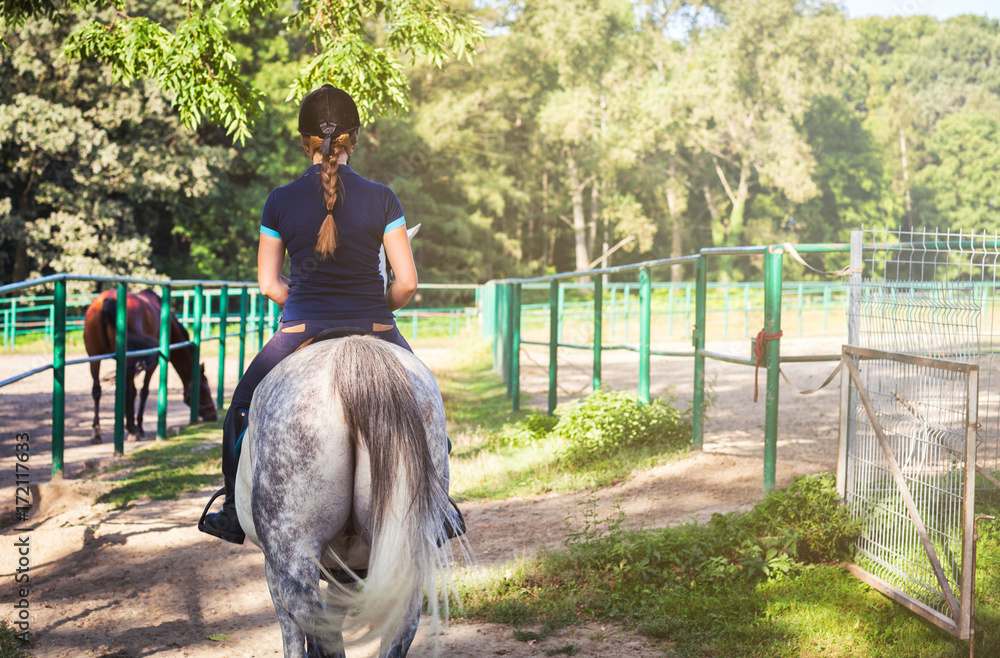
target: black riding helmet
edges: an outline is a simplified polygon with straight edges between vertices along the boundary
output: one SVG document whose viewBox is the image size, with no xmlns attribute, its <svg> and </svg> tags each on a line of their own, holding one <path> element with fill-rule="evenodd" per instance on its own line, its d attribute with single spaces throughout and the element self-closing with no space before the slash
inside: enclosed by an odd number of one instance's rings
<svg viewBox="0 0 1000 658">
<path fill-rule="evenodd" d="M 309 136 L 323 137 L 322 154 L 328 156 L 331 141 L 340 135 L 360 129 L 360 119 L 356 104 L 348 93 L 329 84 L 325 84 L 307 95 L 301 103 L 298 122 L 299 133 Z"/>
</svg>

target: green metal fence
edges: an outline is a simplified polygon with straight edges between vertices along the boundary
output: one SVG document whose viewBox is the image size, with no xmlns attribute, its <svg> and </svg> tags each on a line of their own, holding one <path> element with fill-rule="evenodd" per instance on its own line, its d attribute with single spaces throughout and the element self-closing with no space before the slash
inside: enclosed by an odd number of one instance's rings
<svg viewBox="0 0 1000 658">
<path fill-rule="evenodd" d="M 697 255 L 643 262 L 632 265 L 526 279 L 509 279 L 489 282 L 481 296 L 484 315 L 483 334 L 493 340 L 494 367 L 503 375 L 513 410 L 520 408 L 520 354 L 522 345 L 548 345 L 548 413 L 553 414 L 557 400 L 559 348 L 593 351 L 593 389 L 601 387 L 602 353 L 609 350 L 629 350 L 638 353 L 638 396 L 641 401 L 650 402 L 650 356 L 692 356 L 694 385 L 692 449 L 701 449 L 703 443 L 705 402 L 705 359 L 711 359 L 766 368 L 764 492 L 773 491 L 775 478 L 780 362 L 839 361 L 840 354 L 781 357 L 779 339 L 783 334 L 782 315 L 783 299 L 795 298 L 794 319 L 800 336 L 806 324 L 822 323 L 824 332 L 836 325 L 839 334 L 846 325 L 846 293 L 839 283 L 782 283 L 782 260 L 789 251 L 787 244 L 758 247 L 704 249 Z M 764 282 L 744 286 L 708 281 L 708 265 L 711 258 L 764 257 Z M 716 338 L 734 335 L 762 337 L 761 359 L 711 352 L 704 347 L 710 333 Z M 686 338 L 691 341 L 691 349 L 652 349 L 651 320 L 658 313 L 667 320 L 668 339 Z M 586 319 L 592 341 L 586 345 L 565 340 L 566 328 L 573 315 Z M 653 274 L 669 266 L 692 267 L 691 283 L 653 282 Z M 849 253 L 849 244 L 795 245 L 799 253 Z M 535 332 L 531 322 L 543 311 L 548 313 L 549 336 L 543 340 L 527 339 L 526 334 Z M 525 294 L 547 287 L 548 301 L 524 303 Z M 604 341 L 609 321 L 620 325 L 611 331 L 611 343 Z M 610 316 L 606 308 L 609 291 L 613 291 Z M 566 301 L 582 295 L 590 297 L 583 301 Z M 625 276 L 632 280 L 611 282 Z"/>
<path fill-rule="evenodd" d="M 0 383 L 1 387 L 49 369 L 53 370 L 52 438 L 52 475 L 61 475 L 64 467 L 65 421 L 65 367 L 110 358 L 116 361 L 114 448 L 116 454 L 124 453 L 125 364 L 127 358 L 155 354 L 159 356 L 160 377 L 157 405 L 157 437 L 166 437 L 167 383 L 169 351 L 189 346 L 194 350 L 190 393 L 191 422 L 197 422 L 200 403 L 201 349 L 204 344 L 214 341 L 219 343 L 219 361 L 217 399 L 220 409 L 225 398 L 224 383 L 225 358 L 228 338 L 238 338 L 240 354 L 239 368 L 242 375 L 248 330 L 247 309 L 252 290 L 255 297 L 259 296 L 256 283 L 246 282 L 198 281 L 166 281 L 104 276 L 81 276 L 61 274 L 0 287 L 0 295 L 37 287 L 53 287 L 50 334 L 53 348 L 53 363 L 10 377 Z M 76 323 L 67 322 L 67 285 L 69 281 L 105 282 L 117 285 L 117 295 L 115 352 L 66 361 L 66 329 Z M 146 350 L 126 351 L 126 295 L 128 283 L 159 287 L 162 303 L 160 323 L 160 346 Z M 192 310 L 190 340 L 182 343 L 169 344 L 169 326 L 173 290 L 187 290 L 182 300 L 189 301 Z M 204 336 L 202 327 L 206 303 L 206 289 L 217 290 L 219 330 L 215 336 Z M 238 333 L 229 333 L 230 313 L 229 296 L 232 289 L 238 290 L 240 302 L 239 329 Z M 258 344 L 262 342 L 266 325 L 263 321 L 265 304 L 258 302 L 257 326 Z M 16 336 L 16 318 L 12 317 L 10 334 Z"/>
<path fill-rule="evenodd" d="M 277 330 L 280 314 L 278 306 L 261 295 L 255 282 L 193 280 L 169 281 L 103 276 L 82 276 L 61 274 L 0 287 L 0 296 L 35 289 L 53 289 L 53 293 L 0 297 L 0 320 L 4 345 L 13 350 L 18 339 L 28 334 L 42 335 L 52 346 L 53 362 L 0 381 L 0 388 L 30 376 L 53 369 L 52 442 L 52 470 L 54 475 L 63 473 L 65 438 L 65 367 L 106 359 L 116 360 L 114 447 L 116 455 L 124 452 L 125 364 L 127 358 L 158 354 L 160 367 L 157 406 L 157 438 L 166 438 L 168 360 L 170 351 L 190 346 L 194 350 L 192 380 L 190 391 L 191 423 L 197 422 L 200 403 L 201 355 L 203 346 L 216 342 L 219 353 L 215 402 L 221 412 L 226 402 L 225 379 L 226 359 L 232 348 L 238 349 L 238 376 L 244 373 L 248 340 L 256 337 L 256 350 L 261 349 L 266 338 Z M 471 306 L 403 310 L 396 313 L 400 330 L 413 342 L 422 335 L 454 337 L 475 321 L 480 287 L 473 285 L 422 284 L 420 294 L 453 302 L 469 302 Z M 116 344 L 114 353 L 66 360 L 66 339 L 69 332 L 82 331 L 85 311 L 93 299 L 93 294 L 67 295 L 67 284 L 71 281 L 108 283 L 117 286 Z M 162 300 L 159 348 L 126 352 L 126 292 L 129 284 L 158 288 Z M 169 317 L 172 310 L 189 333 L 190 341 L 169 344 Z"/>
<path fill-rule="evenodd" d="M 421 307 L 402 309 L 396 312 L 399 329 L 408 340 L 415 341 L 423 337 L 456 337 L 460 332 L 469 328 L 478 320 L 477 308 L 481 285 L 420 284 Z M 52 345 L 55 311 L 54 295 L 22 295 L 0 298 L 0 345 L 13 352 L 19 341 L 40 338 Z M 217 336 L 221 322 L 233 322 L 236 313 L 234 295 L 224 294 L 221 287 L 205 287 L 202 292 L 202 336 L 206 339 Z M 276 326 L 279 311 L 256 291 L 256 283 L 242 282 L 251 289 L 245 312 L 241 310 L 236 318 L 246 316 L 251 326 Z M 83 330 L 83 315 L 93 298 L 93 293 L 66 295 L 66 334 Z M 194 324 L 194 288 L 173 290 L 172 296 L 174 311 L 182 325 L 190 331 Z M 224 318 L 221 310 L 226 303 L 228 313 Z M 204 281 L 204 285 L 218 285 L 215 281 Z M 465 302 L 464 307 L 455 304 Z"/>
</svg>

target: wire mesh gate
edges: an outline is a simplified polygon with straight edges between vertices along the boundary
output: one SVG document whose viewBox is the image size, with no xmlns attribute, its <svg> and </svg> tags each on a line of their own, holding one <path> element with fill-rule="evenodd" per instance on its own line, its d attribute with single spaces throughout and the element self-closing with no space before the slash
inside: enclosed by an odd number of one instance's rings
<svg viewBox="0 0 1000 658">
<path fill-rule="evenodd" d="M 974 508 L 977 472 L 995 485 L 1000 467 L 1000 390 L 996 357 L 1000 350 L 1000 308 L 996 277 L 1000 258 L 1000 235 L 888 230 L 852 232 L 849 296 L 849 344 L 843 350 L 841 437 L 838 489 L 863 526 L 852 573 L 962 640 L 972 637 L 974 575 Z"/>
<path fill-rule="evenodd" d="M 848 568 L 859 578 L 959 638 L 971 638 L 974 575 L 973 538 L 978 385 L 978 367 L 974 364 L 845 346 L 843 352 L 841 458 L 837 485 L 852 514 L 863 524 L 856 546 L 855 563 Z"/>
</svg>

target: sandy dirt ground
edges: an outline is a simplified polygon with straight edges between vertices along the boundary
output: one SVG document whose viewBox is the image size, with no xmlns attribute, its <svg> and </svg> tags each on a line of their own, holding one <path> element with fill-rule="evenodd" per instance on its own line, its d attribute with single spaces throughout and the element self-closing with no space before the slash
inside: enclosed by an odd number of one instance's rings
<svg viewBox="0 0 1000 658">
<path fill-rule="evenodd" d="M 262 556 L 257 547 L 226 544 L 198 532 L 194 524 L 210 492 L 199 492 L 174 501 L 145 501 L 120 512 L 92 502 L 106 482 L 79 477 L 87 470 L 99 471 L 113 461 L 111 445 L 90 446 L 91 382 L 86 367 L 68 370 L 66 479 L 49 482 L 51 375 L 38 375 L 3 389 L 0 407 L 2 490 L 9 516 L 14 504 L 13 433 L 26 430 L 32 434 L 31 474 L 38 507 L 31 512 L 29 604 L 33 654 L 40 657 L 280 656 L 281 640 L 264 577 Z M 709 518 L 712 513 L 749 509 L 762 496 L 765 370 L 760 370 L 760 403 L 753 404 L 753 368 L 710 361 L 706 373 L 717 401 L 707 419 L 704 449 L 678 461 L 639 473 L 596 493 L 600 515 L 610 514 L 615 503 L 628 515 L 626 525 L 653 527 Z M 564 519 L 575 514 L 594 492 L 535 496 L 503 501 L 467 501 L 463 504 L 475 563 L 456 562 L 457 569 L 478 569 L 518 559 L 546 546 L 558 549 L 568 534 Z M 581 656 L 670 656 L 670 647 L 598 620 L 530 644 L 515 640 L 512 627 L 456 620 L 432 638 L 423 623 L 410 656 L 433 656 L 436 645 L 443 656 L 544 656 L 544 651 L 573 643 Z M 836 469 L 839 380 L 816 395 L 802 396 L 782 383 L 778 442 L 777 487 L 787 486 L 794 476 Z M 657 396 L 670 387 L 683 405 L 692 396 L 690 359 L 653 358 L 651 391 Z M 523 353 L 521 386 L 526 404 L 545 408 L 547 352 L 529 345 Z M 590 386 L 590 353 L 560 353 L 560 399 L 586 394 Z M 18 558 L 14 542 L 29 534 L 8 526 L 0 539 L 0 600 L 9 605 L 19 600 L 14 581 Z M 634 390 L 639 372 L 635 353 L 612 351 L 604 359 L 604 382 L 611 387 Z M 799 389 L 816 388 L 835 366 L 831 362 L 787 365 L 785 371 Z M 784 354 L 839 354 L 839 340 L 782 342 Z M 32 368 L 40 357 L 2 356 L 0 378 Z M 176 393 L 170 397 L 170 428 L 186 424 L 188 411 Z M 416 349 L 432 368 L 447 366 L 447 351 Z M 106 392 L 103 424 L 109 437 L 112 401 Z M 742 356 L 743 342 L 714 346 Z M 347 655 L 374 655 L 378 647 L 366 646 Z M 154 406 L 146 419 L 147 432 L 156 428 Z M 229 367 L 228 391 L 235 383 L 235 367 Z M 180 391 L 172 374 L 171 390 Z M 12 617 L 9 606 L 0 616 Z"/>
</svg>

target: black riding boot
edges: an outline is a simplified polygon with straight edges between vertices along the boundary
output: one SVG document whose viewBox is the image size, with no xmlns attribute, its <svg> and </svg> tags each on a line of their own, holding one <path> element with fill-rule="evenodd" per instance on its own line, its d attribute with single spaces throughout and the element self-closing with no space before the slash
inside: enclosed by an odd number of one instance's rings
<svg viewBox="0 0 1000 658">
<path fill-rule="evenodd" d="M 241 544 L 245 541 L 245 533 L 240 525 L 235 504 L 235 479 L 238 463 L 239 448 L 237 444 L 248 424 L 247 411 L 230 407 L 223 425 L 222 463 L 225 487 L 211 498 L 198 524 L 199 530 L 232 543 Z M 225 493 L 223 506 L 220 512 L 209 514 L 208 510 L 216 498 Z"/>
</svg>

